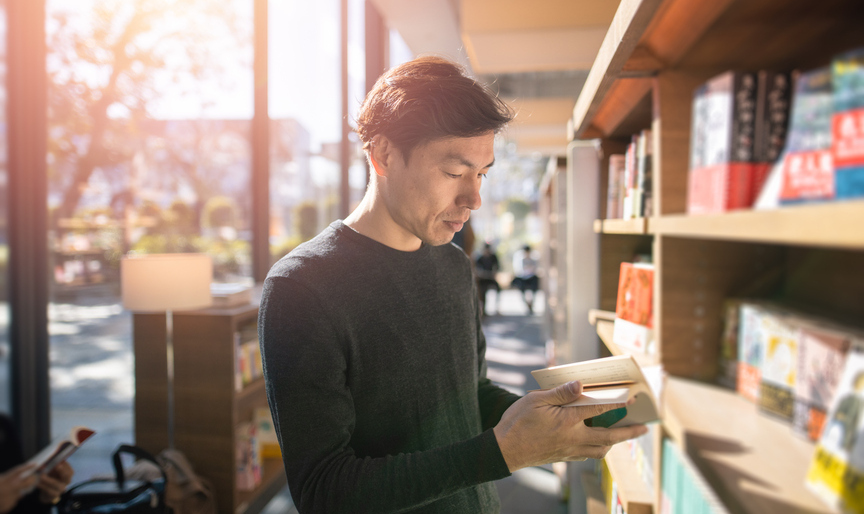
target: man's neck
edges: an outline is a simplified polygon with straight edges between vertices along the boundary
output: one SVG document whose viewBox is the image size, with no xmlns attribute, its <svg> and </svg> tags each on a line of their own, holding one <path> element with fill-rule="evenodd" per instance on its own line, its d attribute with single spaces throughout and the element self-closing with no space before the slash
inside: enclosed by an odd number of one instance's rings
<svg viewBox="0 0 864 514">
<path fill-rule="evenodd" d="M 394 221 L 382 199 L 377 197 L 370 188 L 357 208 L 343 221 L 346 225 L 360 234 L 392 248 L 402 251 L 415 251 L 421 247 L 422 241 L 414 235 L 405 230 Z"/>
</svg>

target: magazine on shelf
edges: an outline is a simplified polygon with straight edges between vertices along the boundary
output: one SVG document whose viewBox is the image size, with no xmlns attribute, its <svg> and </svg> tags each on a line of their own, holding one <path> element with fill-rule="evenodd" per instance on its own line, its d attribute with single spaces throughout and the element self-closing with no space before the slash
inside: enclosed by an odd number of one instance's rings
<svg viewBox="0 0 864 514">
<path fill-rule="evenodd" d="M 585 421 L 589 426 L 620 427 L 659 421 L 659 405 L 657 399 L 662 393 L 662 367 L 652 366 L 643 371 L 632 355 L 621 355 L 539 369 L 531 372 L 542 389 L 551 389 L 575 380 L 581 381 L 583 387 L 582 396 L 566 406 L 602 405 L 626 402 L 634 397 L 636 402 L 628 406 L 610 411 Z"/>
<path fill-rule="evenodd" d="M 624 349 L 645 354 L 651 354 L 655 351 L 653 339 L 653 291 L 654 269 L 653 264 L 645 263 L 633 263 L 623 262 L 620 266 L 618 290 L 616 300 L 616 315 L 613 332 L 613 342 Z"/>
<path fill-rule="evenodd" d="M 67 459 L 86 441 L 95 434 L 95 430 L 82 426 L 76 426 L 71 429 L 68 435 L 63 436 L 56 439 L 42 450 L 27 461 L 27 464 L 32 464 L 37 465 L 27 475 L 37 474 L 40 475 L 50 472 L 55 467 Z"/>
</svg>

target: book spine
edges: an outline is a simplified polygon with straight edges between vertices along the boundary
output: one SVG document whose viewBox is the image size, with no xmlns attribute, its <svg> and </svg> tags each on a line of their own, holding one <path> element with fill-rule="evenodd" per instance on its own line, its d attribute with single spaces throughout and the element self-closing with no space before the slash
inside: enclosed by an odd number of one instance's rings
<svg viewBox="0 0 864 514">
<path fill-rule="evenodd" d="M 789 73 L 772 72 L 763 70 L 758 73 L 758 87 L 756 129 L 756 143 L 752 189 L 754 202 L 761 191 L 771 167 L 780 157 L 786 142 L 786 136 L 788 128 L 791 99 L 791 84 L 792 78 Z"/>
<path fill-rule="evenodd" d="M 621 203 L 622 197 L 625 160 L 625 156 L 620 154 L 610 155 L 609 162 L 607 196 L 607 208 L 606 219 L 617 219 L 622 217 L 621 212 Z"/>
</svg>

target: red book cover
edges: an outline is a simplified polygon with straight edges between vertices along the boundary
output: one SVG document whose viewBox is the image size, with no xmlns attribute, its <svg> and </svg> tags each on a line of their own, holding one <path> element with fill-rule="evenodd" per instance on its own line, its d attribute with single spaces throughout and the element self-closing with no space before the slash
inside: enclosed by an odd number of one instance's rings
<svg viewBox="0 0 864 514">
<path fill-rule="evenodd" d="M 687 212 L 691 214 L 710 214 L 751 207 L 754 199 L 754 155 L 756 131 L 757 79 L 753 73 L 728 71 L 710 80 L 694 92 L 691 132 L 690 163 L 688 178 L 688 193 Z"/>
<path fill-rule="evenodd" d="M 616 307 L 616 317 L 640 325 L 652 328 L 653 278 L 654 274 L 653 265 L 627 263 L 623 262 L 620 268 L 619 283 Z"/>
</svg>

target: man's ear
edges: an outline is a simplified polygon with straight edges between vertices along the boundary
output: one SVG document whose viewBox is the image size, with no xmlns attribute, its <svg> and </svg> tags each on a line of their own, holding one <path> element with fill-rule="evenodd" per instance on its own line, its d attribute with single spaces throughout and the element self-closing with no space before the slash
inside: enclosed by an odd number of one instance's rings
<svg viewBox="0 0 864 514">
<path fill-rule="evenodd" d="M 369 155 L 371 163 L 375 172 L 379 176 L 384 177 L 388 176 L 390 168 L 393 164 L 395 159 L 402 157 L 399 151 L 387 137 L 379 134 L 373 138 L 369 151 Z"/>
</svg>

